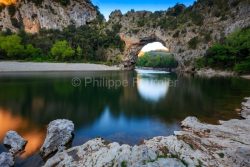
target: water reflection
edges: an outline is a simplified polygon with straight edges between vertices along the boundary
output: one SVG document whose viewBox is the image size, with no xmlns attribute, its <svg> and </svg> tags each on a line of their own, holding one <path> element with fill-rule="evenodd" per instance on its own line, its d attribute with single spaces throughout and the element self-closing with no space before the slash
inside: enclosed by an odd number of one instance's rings
<svg viewBox="0 0 250 167">
<path fill-rule="evenodd" d="M 75 145 L 80 142 L 80 143 L 84 140 L 97 137 L 102 137 L 106 139 L 106 140 L 115 141 L 120 143 L 133 144 L 143 140 L 144 139 L 152 138 L 156 134 L 172 134 L 174 130 L 178 130 L 180 126 L 176 123 L 170 124 L 166 124 L 158 119 L 156 118 L 144 117 L 146 118 L 128 118 L 125 114 L 121 113 L 119 116 L 115 117 L 110 111 L 109 107 L 106 107 L 99 118 L 91 125 L 87 127 L 83 127 L 78 130 L 75 137 L 74 142 Z"/>
<path fill-rule="evenodd" d="M 33 154 L 40 148 L 43 141 L 44 141 L 45 135 L 45 129 L 38 127 L 37 127 L 32 123 L 28 120 L 17 115 L 12 114 L 12 112 L 8 110 L 1 108 L 0 109 L 0 120 L 1 124 L 0 131 L 0 141 L 2 141 L 7 131 L 11 130 L 18 131 L 28 142 L 26 146 L 25 152 L 20 156 L 23 158 L 25 158 Z"/>
<path fill-rule="evenodd" d="M 165 98 L 166 94 L 167 95 L 170 84 L 169 78 L 167 78 L 167 76 L 160 77 L 155 74 L 149 74 L 140 71 L 137 75 L 137 88 L 139 93 L 142 98 L 148 101 L 155 102 L 157 102 Z"/>
<path fill-rule="evenodd" d="M 204 121 L 211 123 L 215 123 L 219 120 L 224 120 L 237 117 L 237 113 L 233 112 L 235 108 L 239 108 L 243 97 L 249 96 L 250 92 L 250 81 L 238 78 L 222 78 L 208 79 L 188 77 L 180 77 L 170 74 L 142 74 L 134 72 L 125 72 L 81 73 L 33 73 L 30 75 L 24 74 L 0 75 L 0 140 L 1 142 L 7 130 L 15 130 L 25 138 L 29 140 L 24 157 L 31 155 L 36 150 L 38 150 L 44 139 L 46 125 L 53 120 L 62 118 L 71 120 L 75 123 L 76 131 L 75 138 L 72 145 L 79 145 L 92 138 L 101 137 L 113 141 L 117 141 L 121 143 L 137 144 L 144 138 L 149 138 L 160 135 L 171 135 L 176 130 L 180 129 L 179 122 L 188 116 L 195 116 Z M 85 77 L 94 77 L 95 79 L 118 80 L 125 80 L 130 83 L 128 87 L 109 88 L 93 86 L 88 86 L 72 87 L 71 80 L 75 77 L 79 77 L 83 81 Z M 171 86 L 172 80 L 178 80 L 177 86 Z M 133 85 L 134 78 L 137 78 L 137 85 Z M 0 144 L 0 152 L 4 150 Z"/>
</svg>

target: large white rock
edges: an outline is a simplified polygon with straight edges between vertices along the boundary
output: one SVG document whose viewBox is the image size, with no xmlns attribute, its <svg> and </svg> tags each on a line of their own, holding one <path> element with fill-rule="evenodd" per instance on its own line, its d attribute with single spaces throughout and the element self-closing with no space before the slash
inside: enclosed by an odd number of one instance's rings
<svg viewBox="0 0 250 167">
<path fill-rule="evenodd" d="M 0 154 L 0 167 L 10 167 L 14 166 L 14 158 L 12 154 L 10 153 L 8 153 L 4 152 Z"/>
<path fill-rule="evenodd" d="M 20 136 L 17 132 L 13 131 L 8 131 L 5 136 L 4 139 L 3 144 L 11 149 L 9 151 L 14 155 L 18 153 L 23 151 L 24 150 L 27 143 L 27 141 Z"/>
<path fill-rule="evenodd" d="M 65 119 L 60 119 L 50 122 L 48 126 L 46 138 L 44 143 L 40 150 L 40 154 L 41 154 L 43 158 L 45 158 L 56 151 L 64 149 L 65 145 L 66 145 L 72 140 L 73 136 L 74 126 L 73 122 Z"/>
</svg>

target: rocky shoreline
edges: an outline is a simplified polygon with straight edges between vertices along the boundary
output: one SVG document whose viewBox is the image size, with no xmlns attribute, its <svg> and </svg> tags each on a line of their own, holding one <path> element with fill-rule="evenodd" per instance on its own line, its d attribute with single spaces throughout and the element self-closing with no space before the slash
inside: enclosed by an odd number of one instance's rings
<svg viewBox="0 0 250 167">
<path fill-rule="evenodd" d="M 234 72 L 230 71 L 217 70 L 209 68 L 206 68 L 202 69 L 195 71 L 195 73 L 197 76 L 210 78 L 215 77 L 231 77 L 236 76 L 238 75 Z"/>
<path fill-rule="evenodd" d="M 110 143 L 100 138 L 91 140 L 82 145 L 67 149 L 66 145 L 72 140 L 73 136 L 74 124 L 68 120 L 57 120 L 53 121 L 49 124 L 45 141 L 40 151 L 41 156 L 47 160 L 44 167 L 61 166 L 105 167 L 115 166 L 120 167 L 140 167 L 193 166 L 223 166 L 228 167 L 232 166 L 239 167 L 250 167 L 250 98 L 246 98 L 242 105 L 241 115 L 242 119 L 234 119 L 226 121 L 219 121 L 219 125 L 214 125 L 202 123 L 195 117 L 187 117 L 181 124 L 184 130 L 176 132 L 174 135 L 165 137 L 161 136 L 145 141 L 139 145 L 133 146 L 125 145 L 121 145 L 115 142 Z M 0 167 L 6 167 L 13 166 L 15 157 L 19 153 L 24 151 L 26 141 L 14 132 L 8 132 L 4 140 L 4 144 L 9 146 L 9 152 L 0 154 Z"/>
</svg>

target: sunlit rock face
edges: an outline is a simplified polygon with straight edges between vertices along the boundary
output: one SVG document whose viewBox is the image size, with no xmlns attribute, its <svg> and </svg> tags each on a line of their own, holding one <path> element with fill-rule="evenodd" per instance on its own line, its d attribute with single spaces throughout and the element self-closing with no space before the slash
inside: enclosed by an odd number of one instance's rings
<svg viewBox="0 0 250 167">
<path fill-rule="evenodd" d="M 37 33 L 41 29 L 56 29 L 61 30 L 66 27 L 70 25 L 74 25 L 77 27 L 84 25 L 94 20 L 97 16 L 97 12 L 94 6 L 89 1 L 81 0 L 83 1 L 75 0 L 71 0 L 69 5 L 64 6 L 57 1 L 45 0 L 39 5 L 36 4 L 30 1 L 20 1 L 19 3 L 15 3 L 18 1 L 10 0 L 12 1 L 2 1 L 2 4 L 8 5 L 15 4 L 15 9 L 14 13 L 10 14 L 7 8 L 2 9 L 0 13 L 0 30 L 5 30 L 9 29 L 14 32 L 17 32 L 20 28 L 24 28 L 25 31 L 29 33 Z"/>
<path fill-rule="evenodd" d="M 17 0 L 0 0 L 0 5 L 8 6 L 14 4 L 16 4 Z"/>
<path fill-rule="evenodd" d="M 139 94 L 143 99 L 154 103 L 158 102 L 166 96 L 168 92 L 170 84 L 170 81 L 165 78 L 159 78 L 158 79 L 157 74 L 149 73 L 145 73 L 142 71 L 138 71 L 137 82 L 137 87 Z"/>
</svg>

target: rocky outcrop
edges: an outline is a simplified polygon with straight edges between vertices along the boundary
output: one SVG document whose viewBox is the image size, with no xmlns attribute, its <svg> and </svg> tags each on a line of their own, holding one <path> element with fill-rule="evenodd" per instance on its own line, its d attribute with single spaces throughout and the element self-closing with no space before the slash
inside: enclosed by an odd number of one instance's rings
<svg viewBox="0 0 250 167">
<path fill-rule="evenodd" d="M 236 73 L 235 72 L 227 71 L 217 70 L 209 68 L 210 69 L 203 68 L 205 69 L 202 69 L 195 71 L 195 74 L 201 77 L 209 77 L 207 78 L 216 77 L 229 77 L 236 76 Z"/>
<path fill-rule="evenodd" d="M 70 0 L 70 3 L 66 5 L 62 5 L 59 1 L 43 0 L 41 4 L 32 3 L 36 1 L 25 0 L 17 1 L 14 5 L 6 7 L 0 11 L 0 26 L 1 30 L 5 30 L 9 29 L 13 31 L 18 31 L 22 26 L 26 32 L 33 33 L 39 32 L 40 29 L 57 29 L 61 30 L 66 27 L 70 25 L 74 25 L 77 27 L 84 25 L 94 20 L 97 16 L 97 10 L 90 1 L 86 0 Z"/>
<path fill-rule="evenodd" d="M 9 148 L 11 149 L 9 151 L 14 155 L 18 154 L 18 153 L 23 151 L 27 143 L 27 141 L 20 136 L 17 132 L 13 131 L 8 131 L 6 134 L 5 138 L 4 139 L 3 144 Z"/>
<path fill-rule="evenodd" d="M 207 49 L 214 43 L 223 40 L 225 36 L 238 29 L 250 26 L 250 5 L 249 0 L 222 0 L 218 1 L 204 0 L 199 0 L 189 7 L 179 4 L 172 8 L 166 11 L 159 11 L 155 12 L 141 11 L 136 12 L 132 10 L 124 15 L 118 10 L 111 13 L 109 21 L 103 27 L 102 31 L 111 30 L 115 27 L 121 27 L 119 31 L 121 38 L 126 44 L 124 52 L 120 51 L 118 53 L 115 47 L 113 51 L 106 51 L 110 54 L 108 59 L 116 59 L 111 56 L 124 55 L 121 65 L 125 69 L 134 69 L 137 56 L 144 45 L 153 41 L 158 41 L 163 43 L 175 57 L 179 62 L 180 70 L 185 71 L 192 68 L 194 59 L 205 55 Z M 42 0 L 40 4 L 35 4 L 35 0 L 12 1 L 15 4 L 0 10 L 0 29 L 5 30 L 9 29 L 16 32 L 23 27 L 26 32 L 35 33 L 42 29 L 57 29 L 61 30 L 70 25 L 74 25 L 77 27 L 90 23 L 99 17 L 99 13 L 89 0 L 70 0 L 68 5 L 62 5 L 60 1 Z"/>
<path fill-rule="evenodd" d="M 47 135 L 44 143 L 40 150 L 40 153 L 44 159 L 45 158 L 48 157 L 48 156 L 57 151 L 61 151 L 64 150 L 66 145 L 71 141 L 73 137 L 74 125 L 72 121 L 67 120 L 63 119 L 58 119 L 60 120 L 56 120 L 49 123 L 47 131 Z"/>
<path fill-rule="evenodd" d="M 152 42 L 152 37 L 166 46 L 179 62 L 180 68 L 181 70 L 185 70 L 191 66 L 194 59 L 205 55 L 206 51 L 212 44 L 221 40 L 227 35 L 240 28 L 248 27 L 250 24 L 250 4 L 248 0 L 226 0 L 216 1 L 200 0 L 190 7 L 186 8 L 181 5 L 178 5 L 167 11 L 156 12 L 154 13 L 146 11 L 131 11 L 123 15 L 119 10 L 113 12 L 110 17 L 107 27 L 109 30 L 115 25 L 121 25 L 120 34 L 126 45 L 124 56 L 124 68 L 129 69 L 134 68 L 135 62 L 140 51 L 145 44 Z"/>
<path fill-rule="evenodd" d="M 250 120 L 249 116 L 250 108 L 250 98 L 247 98 L 242 107 L 242 117 L 246 118 L 244 120 L 235 119 L 227 121 L 220 121 L 218 125 L 213 125 L 202 123 L 195 117 L 187 117 L 181 124 L 184 130 L 175 132 L 175 135 L 164 137 L 156 137 L 150 140 L 145 140 L 142 144 L 137 146 L 121 145 L 117 143 L 109 143 L 104 140 L 99 138 L 89 141 L 81 146 L 74 147 L 65 151 L 58 153 L 46 162 L 45 167 L 58 166 L 81 166 L 85 167 L 92 166 L 98 167 L 109 166 L 153 167 L 172 166 L 226 166 L 245 167 L 250 166 Z"/>
<path fill-rule="evenodd" d="M 8 131 L 5 136 L 4 139 L 3 143 L 9 150 L 9 152 L 4 152 L 0 154 L 0 167 L 10 167 L 14 166 L 14 160 L 16 155 L 23 152 L 27 143 L 27 141 L 20 136 L 17 132 L 13 131 Z"/>
<path fill-rule="evenodd" d="M 4 152 L 0 154 L 0 167 L 10 167 L 14 166 L 14 158 L 12 154 L 10 153 L 8 153 Z"/>
</svg>

